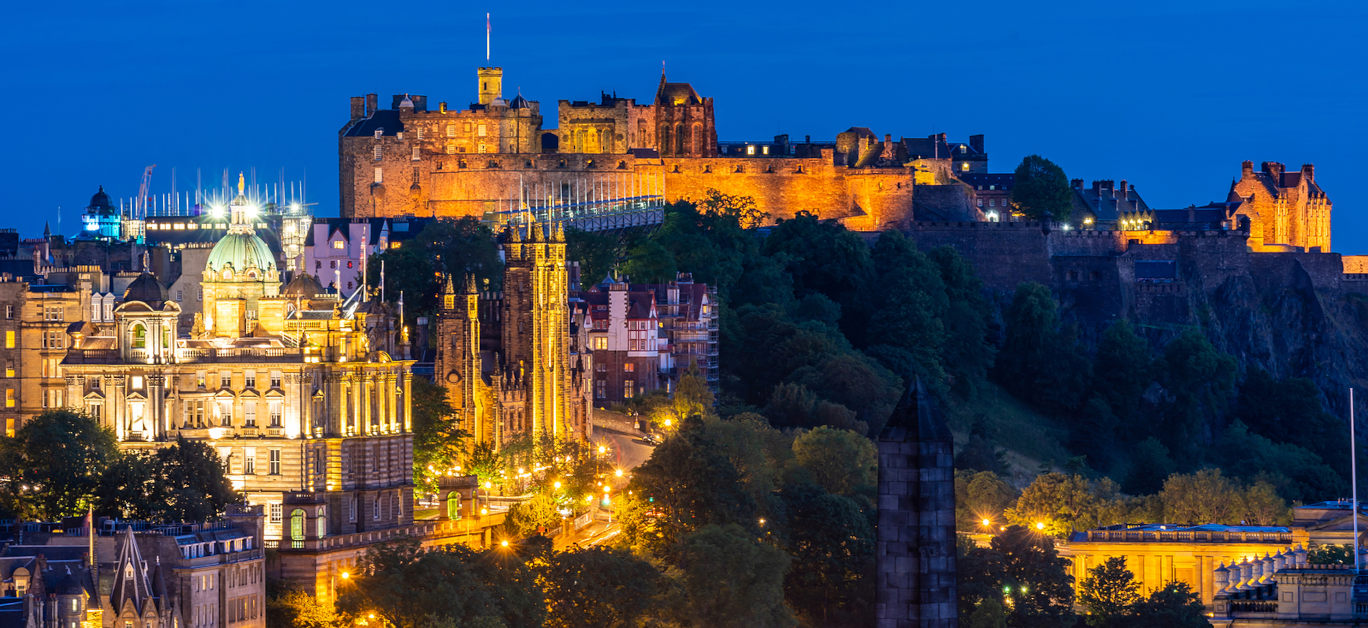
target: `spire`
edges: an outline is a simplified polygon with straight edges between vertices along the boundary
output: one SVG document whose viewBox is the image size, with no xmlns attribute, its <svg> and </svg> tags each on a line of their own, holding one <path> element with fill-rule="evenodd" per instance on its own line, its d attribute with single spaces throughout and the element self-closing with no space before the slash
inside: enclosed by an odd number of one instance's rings
<svg viewBox="0 0 1368 628">
<path fill-rule="evenodd" d="M 472 273 L 466 275 L 465 289 L 467 294 L 477 294 L 476 279 L 474 274 Z"/>
<path fill-rule="evenodd" d="M 450 274 L 445 274 L 445 282 L 443 290 L 443 294 L 455 294 L 455 291 L 452 279 Z M 402 292 L 401 297 L 402 299 Z"/>
</svg>

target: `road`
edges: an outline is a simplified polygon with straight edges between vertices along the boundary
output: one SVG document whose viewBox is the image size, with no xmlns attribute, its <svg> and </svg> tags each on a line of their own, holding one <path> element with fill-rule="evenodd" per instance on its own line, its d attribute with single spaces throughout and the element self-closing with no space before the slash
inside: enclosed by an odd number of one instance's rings
<svg viewBox="0 0 1368 628">
<path fill-rule="evenodd" d="M 621 414 L 602 411 L 595 411 L 591 439 L 596 446 L 603 445 L 609 446 L 611 459 L 616 468 L 627 470 L 634 469 L 648 459 L 655 447 L 641 439 L 644 434 L 631 425 L 631 420 Z"/>
</svg>

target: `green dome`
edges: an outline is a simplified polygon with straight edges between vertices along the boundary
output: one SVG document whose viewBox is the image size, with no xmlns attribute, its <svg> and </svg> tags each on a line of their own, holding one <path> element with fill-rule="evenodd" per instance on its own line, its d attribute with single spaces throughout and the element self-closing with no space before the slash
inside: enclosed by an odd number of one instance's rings
<svg viewBox="0 0 1368 628">
<path fill-rule="evenodd" d="M 259 277 L 276 270 L 275 257 L 264 240 L 252 233 L 230 232 L 217 242 L 211 252 L 206 263 L 206 269 L 219 274 L 230 266 L 235 274 L 245 272 L 250 269 L 256 269 Z"/>
</svg>

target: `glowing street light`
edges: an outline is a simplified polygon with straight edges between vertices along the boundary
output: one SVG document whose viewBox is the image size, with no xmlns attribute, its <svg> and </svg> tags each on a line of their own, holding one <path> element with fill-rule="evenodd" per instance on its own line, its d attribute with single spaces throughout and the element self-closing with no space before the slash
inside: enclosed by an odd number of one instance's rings
<svg viewBox="0 0 1368 628">
<path fill-rule="evenodd" d="M 604 445 L 599 445 L 598 448 L 598 454 L 601 455 L 605 455 L 607 452 L 607 447 Z"/>
<path fill-rule="evenodd" d="M 982 519 L 982 525 L 985 527 L 990 527 L 991 525 L 991 520 L 987 518 L 983 518 L 985 519 Z"/>
<path fill-rule="evenodd" d="M 555 481 L 553 484 L 553 488 L 557 490 L 559 490 L 560 489 L 562 485 L 560 481 Z"/>
<path fill-rule="evenodd" d="M 1043 531 L 1045 527 L 1045 523 L 1043 522 L 1038 522 L 1040 521 L 1036 522 L 1035 526 L 1038 531 Z"/>
<path fill-rule="evenodd" d="M 502 540 L 501 543 L 501 547 L 505 547 L 505 548 L 509 546 L 509 542 L 506 540 Z"/>
<path fill-rule="evenodd" d="M 340 578 L 344 580 L 349 580 L 350 576 L 349 572 L 344 570 L 344 571 L 340 572 Z"/>
<path fill-rule="evenodd" d="M 618 477 L 623 477 L 625 472 L 621 469 L 616 469 L 615 472 L 615 476 Z"/>
</svg>

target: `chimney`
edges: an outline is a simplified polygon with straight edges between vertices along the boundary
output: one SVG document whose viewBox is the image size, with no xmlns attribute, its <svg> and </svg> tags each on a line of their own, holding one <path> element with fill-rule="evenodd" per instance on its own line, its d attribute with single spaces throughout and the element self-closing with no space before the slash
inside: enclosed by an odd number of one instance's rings
<svg viewBox="0 0 1368 628">
<path fill-rule="evenodd" d="M 1075 178 L 1077 179 L 1071 179 L 1070 184 L 1073 189 L 1078 190 L 1082 190 L 1084 182 L 1083 179 Z"/>
<path fill-rule="evenodd" d="M 354 96 L 350 98 L 350 118 L 354 121 L 365 117 L 365 101 L 364 97 L 358 96 Z"/>
<path fill-rule="evenodd" d="M 807 144 L 811 144 L 811 138 L 810 134 L 806 135 L 805 136 L 805 143 Z"/>
<path fill-rule="evenodd" d="M 414 111 L 419 112 L 423 112 L 427 111 L 427 103 L 425 95 L 409 95 L 414 105 Z"/>
<path fill-rule="evenodd" d="M 366 111 L 366 115 L 374 114 L 378 109 L 378 95 L 375 93 L 370 93 L 365 96 Z"/>
<path fill-rule="evenodd" d="M 984 137 L 983 133 L 969 136 L 969 146 L 977 153 L 982 154 L 986 152 L 985 149 Z"/>
<path fill-rule="evenodd" d="M 1269 174 L 1274 177 L 1280 179 L 1285 169 L 1284 164 L 1277 162 L 1261 162 L 1261 170 L 1265 173 Z"/>
<path fill-rule="evenodd" d="M 1125 201 L 1128 197 L 1129 188 L 1127 180 L 1121 180 L 1119 185 L 1117 197 Z"/>
<path fill-rule="evenodd" d="M 439 112 L 442 113 L 446 113 L 447 111 L 447 102 L 443 101 L 439 103 Z"/>
<path fill-rule="evenodd" d="M 1301 167 L 1301 172 L 1304 179 L 1309 183 L 1314 183 L 1314 164 L 1303 164 Z"/>
<path fill-rule="evenodd" d="M 1253 162 L 1250 160 L 1246 160 L 1242 162 L 1242 177 L 1245 178 L 1251 177 L 1253 174 Z"/>
</svg>

